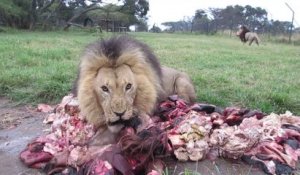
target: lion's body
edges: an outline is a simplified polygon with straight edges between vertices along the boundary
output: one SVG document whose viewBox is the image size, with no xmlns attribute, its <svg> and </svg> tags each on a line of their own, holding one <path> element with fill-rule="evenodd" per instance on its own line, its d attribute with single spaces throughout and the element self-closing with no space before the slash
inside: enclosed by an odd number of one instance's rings
<svg viewBox="0 0 300 175">
<path fill-rule="evenodd" d="M 250 45 L 251 45 L 253 41 L 258 45 L 259 45 L 260 41 L 259 37 L 258 37 L 257 33 L 253 32 L 247 32 L 245 35 L 246 43 L 248 40 L 249 44 Z"/>
<path fill-rule="evenodd" d="M 250 46 L 253 42 L 254 41 L 258 46 L 260 42 L 260 40 L 258 36 L 257 33 L 253 32 L 249 32 L 251 31 L 244 26 L 241 26 L 239 30 L 236 35 L 238 36 L 243 43 L 245 43 L 249 42 L 249 44 Z"/>
<path fill-rule="evenodd" d="M 196 95 L 194 87 L 192 82 L 190 78 L 186 73 L 182 72 L 179 71 L 169 67 L 163 66 L 162 67 L 162 72 L 163 76 L 162 78 L 163 88 L 165 92 L 165 96 L 169 96 L 175 94 L 177 94 L 182 98 L 188 102 L 194 102 L 196 99 Z"/>
<path fill-rule="evenodd" d="M 187 75 L 173 69 L 167 68 L 162 69 L 159 62 L 148 46 L 128 37 L 117 37 L 90 44 L 85 50 L 82 56 L 79 69 L 79 74 L 77 82 L 77 92 L 80 108 L 87 121 L 95 126 L 101 132 L 106 133 L 104 137 L 107 137 L 107 132 L 118 133 L 123 126 L 122 121 L 128 120 L 136 116 L 142 117 L 141 121 L 147 120 L 147 116 L 151 115 L 158 101 L 164 100 L 167 96 L 175 93 L 189 101 L 195 100 L 195 92 L 191 81 Z"/>
</svg>

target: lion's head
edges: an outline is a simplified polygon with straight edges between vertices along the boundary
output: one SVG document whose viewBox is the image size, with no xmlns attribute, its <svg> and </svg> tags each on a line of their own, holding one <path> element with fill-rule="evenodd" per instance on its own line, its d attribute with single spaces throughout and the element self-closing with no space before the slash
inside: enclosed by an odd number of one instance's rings
<svg viewBox="0 0 300 175">
<path fill-rule="evenodd" d="M 78 81 L 78 96 L 81 112 L 85 115 L 88 122 L 94 124 L 97 128 L 102 127 L 108 127 L 111 132 L 118 132 L 123 126 L 123 121 L 128 120 L 141 113 L 145 113 L 150 114 L 155 106 L 158 96 L 162 90 L 161 83 L 161 68 L 159 62 L 147 46 L 131 38 L 123 36 L 124 37 L 116 37 L 91 44 L 87 47 L 82 56 L 80 66 Z"/>
<path fill-rule="evenodd" d="M 238 36 L 242 42 L 246 42 L 247 41 L 245 36 L 246 34 L 247 33 L 251 31 L 247 28 L 247 27 L 242 25 L 242 27 L 241 25 L 238 31 L 237 30 L 236 36 Z"/>
</svg>

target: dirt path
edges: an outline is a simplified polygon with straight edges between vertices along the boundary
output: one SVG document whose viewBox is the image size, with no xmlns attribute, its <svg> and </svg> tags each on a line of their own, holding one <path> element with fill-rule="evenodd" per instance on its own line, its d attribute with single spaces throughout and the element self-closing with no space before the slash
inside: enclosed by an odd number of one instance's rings
<svg viewBox="0 0 300 175">
<path fill-rule="evenodd" d="M 36 175 L 41 174 L 36 170 L 27 168 L 20 162 L 19 158 L 19 154 L 32 139 L 42 134 L 43 132 L 43 128 L 47 128 L 42 123 L 43 118 L 43 114 L 34 110 L 28 106 L 14 107 L 7 99 L 0 98 L 0 161 L 0 175 L 30 175 Z"/>
<path fill-rule="evenodd" d="M 0 169 L 0 175 L 39 175 L 43 174 L 34 169 L 27 168 L 19 161 L 19 154 L 32 139 L 43 134 L 43 130 L 47 128 L 42 122 L 46 114 L 34 111 L 34 108 L 27 106 L 15 107 L 11 105 L 7 99 L 0 98 Z M 190 172 L 199 172 L 199 174 L 210 175 L 231 175 L 233 174 L 238 175 L 255 174 L 257 175 L 264 174 L 259 170 L 241 162 L 236 161 L 232 162 L 224 159 L 219 159 L 214 163 L 208 160 L 194 163 L 183 163 L 174 161 L 174 159 L 170 159 L 166 161 L 168 168 L 168 175 L 184 174 Z"/>
</svg>

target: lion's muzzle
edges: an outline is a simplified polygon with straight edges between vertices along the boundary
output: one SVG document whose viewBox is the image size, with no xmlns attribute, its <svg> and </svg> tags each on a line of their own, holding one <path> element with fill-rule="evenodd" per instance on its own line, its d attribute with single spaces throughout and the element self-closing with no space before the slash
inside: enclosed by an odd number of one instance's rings
<svg viewBox="0 0 300 175">
<path fill-rule="evenodd" d="M 125 113 L 127 111 L 124 111 L 120 113 L 118 112 L 114 112 L 116 116 L 120 117 L 122 120 L 122 117 Z"/>
<path fill-rule="evenodd" d="M 108 125 L 112 126 L 122 124 L 123 126 L 126 121 L 125 119 L 124 121 L 121 117 L 119 120 L 113 122 L 109 122 Z"/>
<path fill-rule="evenodd" d="M 141 121 L 139 117 L 135 116 L 127 120 L 125 120 L 121 118 L 119 118 L 121 119 L 114 122 L 109 122 L 108 125 L 109 129 L 113 132 L 115 132 L 115 133 L 120 131 L 123 127 L 131 127 L 135 129 L 137 129 L 137 128 L 141 123 Z"/>
</svg>

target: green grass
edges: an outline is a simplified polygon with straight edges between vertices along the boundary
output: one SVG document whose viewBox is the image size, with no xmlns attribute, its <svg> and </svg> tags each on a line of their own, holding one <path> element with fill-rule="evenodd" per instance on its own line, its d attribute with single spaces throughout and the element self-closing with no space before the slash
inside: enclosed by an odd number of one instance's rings
<svg viewBox="0 0 300 175">
<path fill-rule="evenodd" d="M 76 68 L 78 64 L 79 55 L 84 46 L 89 42 L 96 39 L 96 37 L 92 35 L 85 36 L 85 33 L 73 33 L 71 34 L 62 32 L 60 33 L 43 33 L 16 32 L 12 33 L 0 33 L 0 57 L 1 61 L 0 66 L 0 95 L 8 96 L 17 102 L 24 103 L 33 103 L 44 102 L 53 103 L 58 101 L 63 96 L 68 93 L 76 74 Z"/>
<path fill-rule="evenodd" d="M 154 51 L 159 58 L 162 64 L 187 72 L 192 78 L 197 90 L 198 101 L 209 103 L 224 107 L 235 105 L 255 109 L 260 109 L 267 113 L 274 112 L 281 113 L 287 110 L 300 115 L 300 47 L 285 44 L 265 43 L 258 47 L 254 45 L 250 47 L 241 43 L 237 38 L 233 38 L 218 36 L 213 36 L 178 34 L 129 33 L 136 38 L 148 44 Z M 19 103 L 56 103 L 69 92 L 75 78 L 80 54 L 85 45 L 100 38 L 98 33 L 76 32 L 10 32 L 0 33 L 0 95 L 8 97 Z"/>
</svg>

